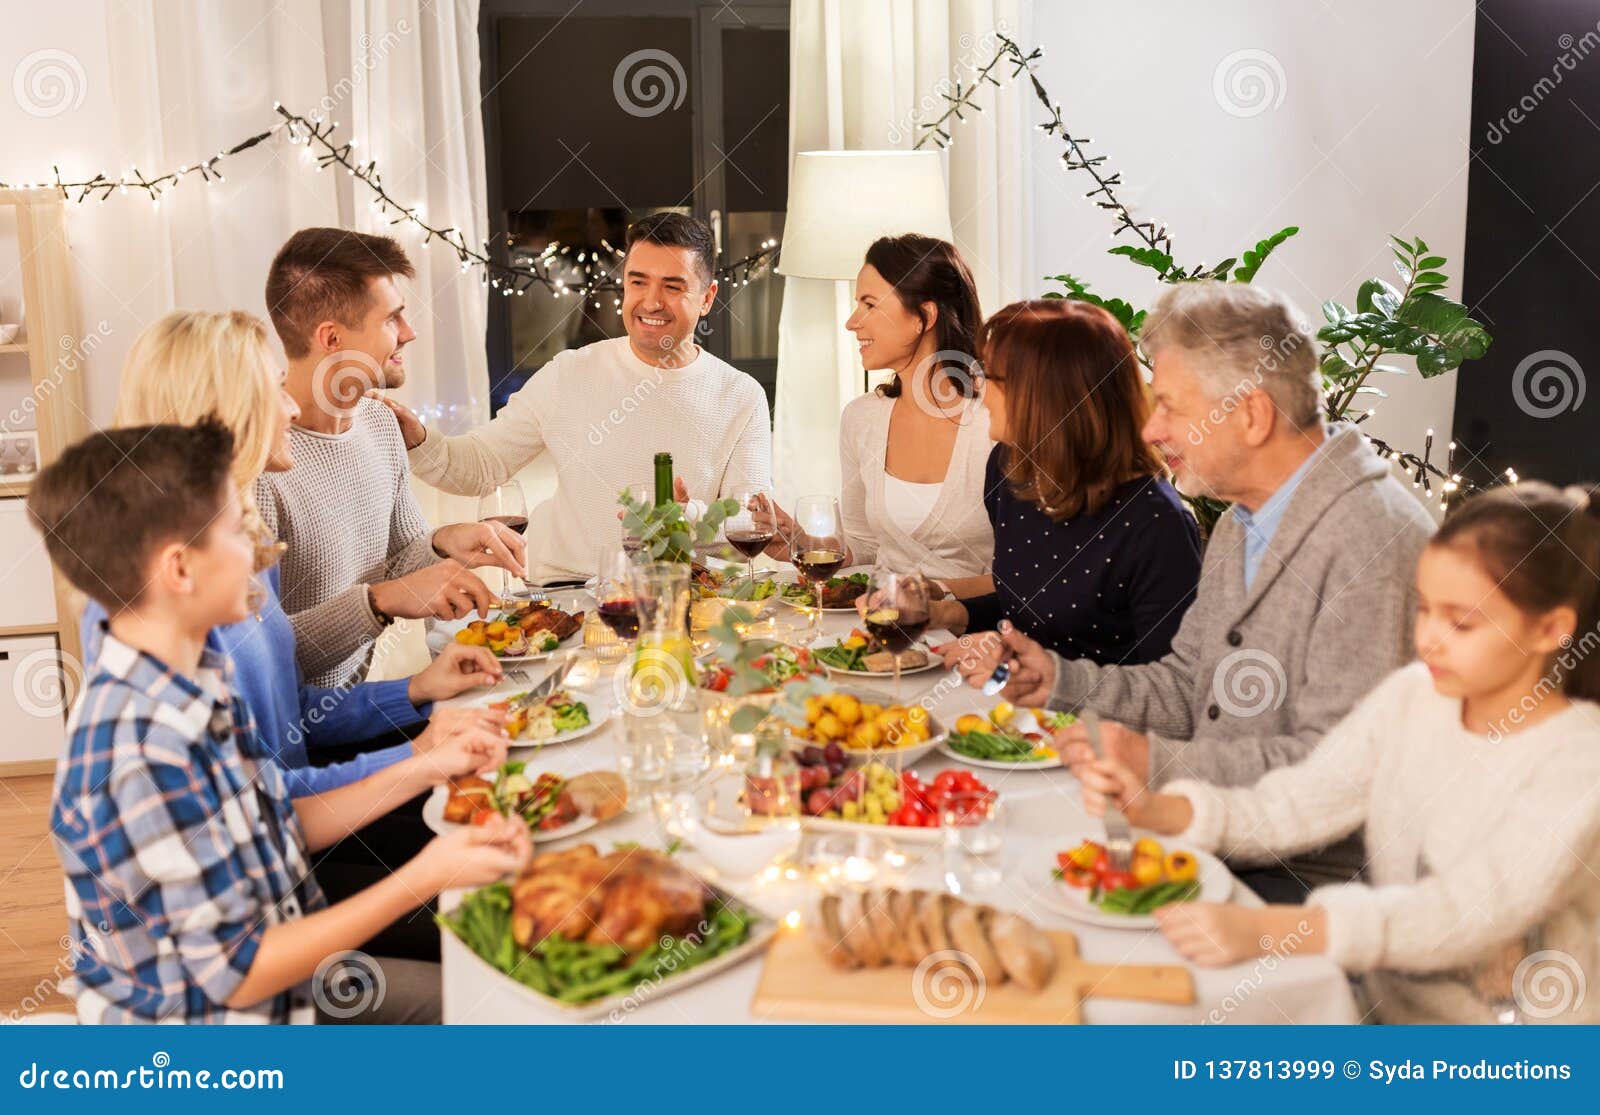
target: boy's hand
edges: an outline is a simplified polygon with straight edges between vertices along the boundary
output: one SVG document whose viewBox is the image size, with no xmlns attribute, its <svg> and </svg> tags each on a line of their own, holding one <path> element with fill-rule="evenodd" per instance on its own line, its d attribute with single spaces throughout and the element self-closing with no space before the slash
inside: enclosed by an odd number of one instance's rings
<svg viewBox="0 0 1600 1115">
<path fill-rule="evenodd" d="M 426 428 L 410 409 L 390 397 L 375 390 L 370 390 L 366 393 L 368 398 L 373 398 L 385 405 L 394 414 L 407 451 L 414 449 L 424 441 L 427 435 Z"/>
<path fill-rule="evenodd" d="M 455 559 L 448 559 L 397 579 L 373 584 L 370 589 L 374 604 L 379 611 L 393 618 L 426 618 L 457 619 L 476 612 L 485 619 L 496 602 L 495 595 L 484 582 Z"/>
<path fill-rule="evenodd" d="M 438 528 L 431 537 L 434 551 L 442 556 L 455 559 L 468 568 L 491 566 L 502 568 L 520 577 L 526 568 L 526 549 L 523 537 L 504 523 L 486 520 L 479 522 L 452 524 Z"/>
<path fill-rule="evenodd" d="M 431 891 L 436 894 L 446 889 L 482 886 L 502 880 L 519 872 L 532 855 L 532 845 L 526 825 L 521 819 L 494 815 L 484 823 L 460 827 L 447 834 L 436 837 L 419 853 L 416 861 Z"/>
<path fill-rule="evenodd" d="M 1147 736 L 1116 722 L 1101 721 L 1101 742 L 1106 758 L 1126 769 L 1142 788 L 1150 780 L 1150 744 Z M 1062 762 L 1081 778 L 1080 769 L 1097 761 L 1083 722 L 1079 720 L 1053 732 L 1053 745 L 1061 757 Z"/>
<path fill-rule="evenodd" d="M 412 703 L 418 705 L 428 702 L 448 699 L 476 687 L 496 685 L 503 679 L 503 669 L 493 653 L 486 648 L 450 642 L 429 665 L 410 679 L 407 692 Z"/>
<path fill-rule="evenodd" d="M 990 678 L 1001 659 L 1003 644 L 997 632 L 985 631 L 974 634 L 965 634 L 933 649 L 942 657 L 945 666 L 956 670 L 969 685 L 979 689 Z M 934 623 L 934 615 L 945 601 L 930 604 L 930 627 L 946 627 L 944 623 Z"/>
<path fill-rule="evenodd" d="M 503 711 L 485 708 L 448 708 L 435 711 L 427 727 L 412 743 L 414 756 L 426 758 L 435 777 L 430 781 L 435 784 L 450 778 L 492 768 L 503 763 L 510 742 L 504 731 L 506 715 Z"/>
</svg>

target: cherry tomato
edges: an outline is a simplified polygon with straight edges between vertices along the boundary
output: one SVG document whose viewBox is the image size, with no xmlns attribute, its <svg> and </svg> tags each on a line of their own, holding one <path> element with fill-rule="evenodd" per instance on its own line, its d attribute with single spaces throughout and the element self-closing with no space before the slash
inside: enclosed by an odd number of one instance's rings
<svg viewBox="0 0 1600 1115">
<path fill-rule="evenodd" d="M 1181 882 L 1194 879 L 1198 872 L 1198 865 L 1194 856 L 1188 852 L 1176 851 L 1168 854 L 1165 861 L 1165 872 L 1170 879 L 1176 882 Z"/>
<path fill-rule="evenodd" d="M 1140 886 L 1147 886 L 1163 881 L 1164 875 L 1161 860 L 1148 856 L 1135 856 L 1132 863 L 1131 872 Z"/>
<path fill-rule="evenodd" d="M 946 792 L 961 785 L 961 773 L 953 769 L 949 769 L 940 772 L 935 778 L 933 784 L 936 789 Z"/>
<path fill-rule="evenodd" d="M 1095 852 L 1091 867 L 1092 871 L 1102 879 L 1112 870 L 1109 855 L 1104 847 L 1095 844 Z"/>
<path fill-rule="evenodd" d="M 1068 852 L 1061 853 L 1061 856 L 1070 858 L 1072 862 L 1086 869 L 1093 869 L 1097 859 L 1097 855 L 1103 850 L 1102 846 L 1092 841 L 1086 840 L 1076 848 Z"/>
<path fill-rule="evenodd" d="M 1140 885 L 1132 873 L 1125 871 L 1109 870 L 1099 876 L 1099 880 L 1101 888 L 1108 891 L 1114 890 L 1131 889 Z"/>
<path fill-rule="evenodd" d="M 1097 880 L 1090 869 L 1081 867 L 1071 861 L 1067 861 L 1061 865 L 1061 878 L 1067 885 L 1079 888 L 1088 888 Z"/>
</svg>

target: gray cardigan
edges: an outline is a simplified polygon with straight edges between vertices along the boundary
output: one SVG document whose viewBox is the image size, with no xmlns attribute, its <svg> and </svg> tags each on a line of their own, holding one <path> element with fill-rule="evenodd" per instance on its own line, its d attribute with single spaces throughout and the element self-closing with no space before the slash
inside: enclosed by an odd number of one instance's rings
<svg viewBox="0 0 1600 1115">
<path fill-rule="evenodd" d="M 1297 488 L 1247 591 L 1244 582 L 1244 531 L 1231 511 L 1220 518 L 1206 550 L 1196 599 L 1184 618 L 1168 655 L 1157 662 L 1131 666 L 1099 666 L 1086 660 L 1059 660 L 1051 704 L 1068 707 L 1091 706 L 1099 714 L 1150 734 L 1152 785 L 1186 777 L 1224 786 L 1251 785 L 1269 770 L 1296 763 L 1387 674 L 1413 657 L 1414 564 L 1435 527 L 1430 517 L 1353 425 L 1337 424 Z M 1292 862 L 1290 867 L 1313 882 L 1352 877 L 1362 867 L 1359 845 L 1348 842 Z"/>
</svg>

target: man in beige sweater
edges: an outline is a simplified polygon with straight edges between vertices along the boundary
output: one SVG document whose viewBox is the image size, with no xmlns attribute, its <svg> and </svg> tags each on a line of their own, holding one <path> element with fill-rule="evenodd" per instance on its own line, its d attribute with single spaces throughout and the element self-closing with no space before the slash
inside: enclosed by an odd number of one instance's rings
<svg viewBox="0 0 1600 1115">
<path fill-rule="evenodd" d="M 729 494 L 740 485 L 770 485 L 771 432 L 765 393 L 754 379 L 702 349 L 695 341 L 695 326 L 711 308 L 716 294 L 714 240 L 706 223 L 681 214 L 658 212 L 629 227 L 623 270 L 622 320 L 627 335 L 562 352 L 530 379 L 485 428 L 451 438 L 426 430 L 409 410 L 391 401 L 415 476 L 444 490 L 465 495 L 486 495 L 544 452 L 552 454 L 558 478 L 555 494 L 531 510 L 527 532 L 530 581 L 583 579 L 595 571 L 600 551 L 620 546 L 617 494 L 630 484 L 651 483 L 653 455 L 660 450 L 672 453 L 675 476 L 693 497 L 709 499 Z"/>
<path fill-rule="evenodd" d="M 1299 762 L 1384 676 L 1413 657 L 1414 563 L 1434 528 L 1430 517 L 1353 425 L 1323 425 L 1314 338 L 1288 301 L 1253 286 L 1207 282 L 1174 286 L 1155 304 L 1139 340 L 1153 361 L 1154 410 L 1143 436 L 1163 449 L 1181 490 L 1231 502 L 1209 539 L 1197 594 L 1166 658 L 1133 667 L 1061 659 L 1002 623 L 1003 648 L 982 645 L 960 667 L 969 680 L 981 685 L 1002 655 L 1014 661 L 1006 696 L 1016 702 L 1093 709 L 1106 718 L 1102 740 L 1108 752 L 1158 786 L 1180 776 L 1225 786 L 1250 785 L 1270 770 Z M 1346 841 L 1245 879 L 1268 898 L 1298 901 L 1311 885 L 1353 877 L 1364 864 L 1359 843 Z M 1083 729 L 1077 725 L 1064 735 L 1065 759 L 1074 765 L 1092 758 Z"/>
</svg>

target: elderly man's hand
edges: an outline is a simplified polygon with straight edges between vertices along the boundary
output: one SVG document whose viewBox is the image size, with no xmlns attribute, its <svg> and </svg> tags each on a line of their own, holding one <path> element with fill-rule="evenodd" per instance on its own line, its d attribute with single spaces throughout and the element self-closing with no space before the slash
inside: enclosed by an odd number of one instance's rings
<svg viewBox="0 0 1600 1115">
<path fill-rule="evenodd" d="M 1148 784 L 1150 777 L 1150 743 L 1148 737 L 1121 724 L 1102 720 L 1100 735 L 1105 757 L 1127 769 L 1141 785 Z M 1053 733 L 1054 746 L 1064 763 L 1081 777 L 1079 769 L 1095 762 L 1096 757 L 1088 741 L 1087 732 L 1081 719 Z"/>
</svg>

